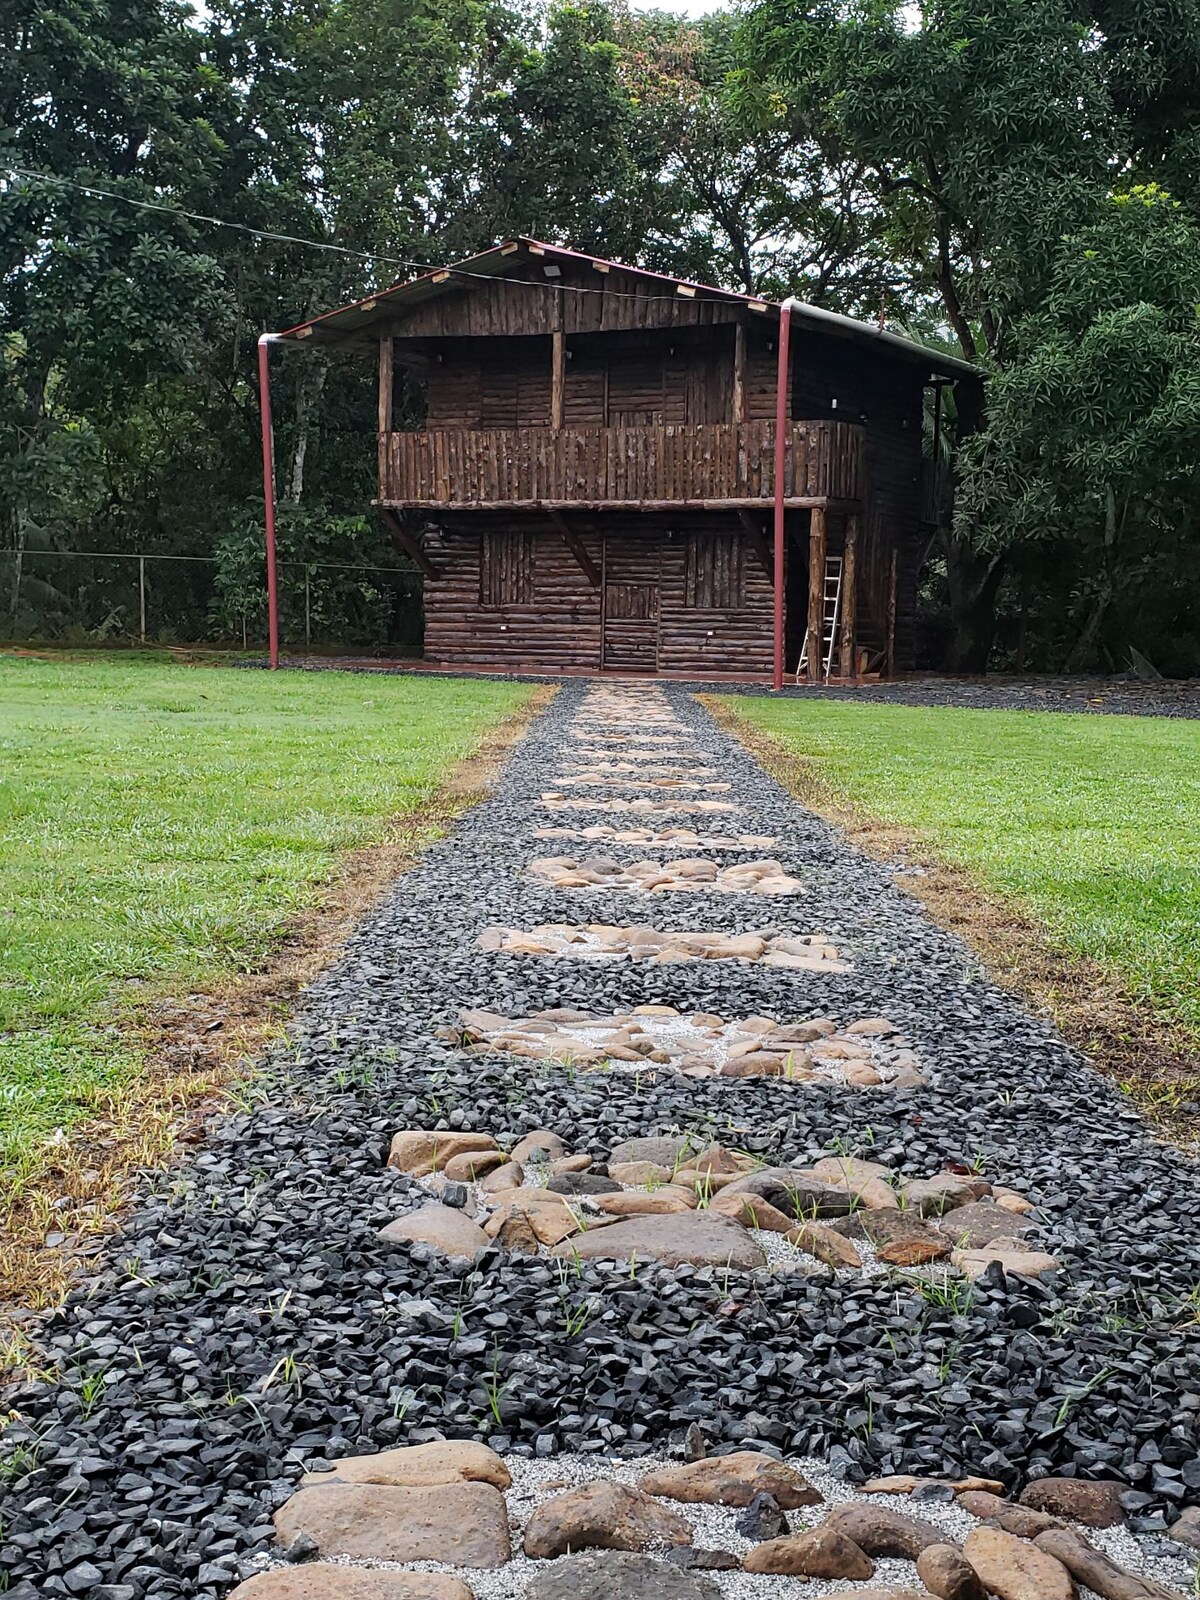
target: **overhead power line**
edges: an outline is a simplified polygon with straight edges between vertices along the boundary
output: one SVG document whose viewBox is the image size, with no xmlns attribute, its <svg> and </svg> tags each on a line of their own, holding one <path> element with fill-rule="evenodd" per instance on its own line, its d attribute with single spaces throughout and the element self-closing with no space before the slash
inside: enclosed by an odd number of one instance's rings
<svg viewBox="0 0 1200 1600">
<path fill-rule="evenodd" d="M 451 264 L 422 262 L 354 249 L 330 242 L 289 235 L 199 213 L 174 205 L 142 200 L 94 184 L 4 164 L 0 169 L 12 176 L 53 184 L 94 197 L 105 198 L 140 210 L 242 233 L 265 241 L 300 246 L 372 263 L 399 267 L 416 273 L 447 272 L 457 278 L 490 282 L 504 282 L 545 291 L 635 299 L 642 301 L 677 301 L 678 295 L 636 295 L 614 290 L 546 281 L 503 277 L 499 274 L 477 273 Z"/>
</svg>

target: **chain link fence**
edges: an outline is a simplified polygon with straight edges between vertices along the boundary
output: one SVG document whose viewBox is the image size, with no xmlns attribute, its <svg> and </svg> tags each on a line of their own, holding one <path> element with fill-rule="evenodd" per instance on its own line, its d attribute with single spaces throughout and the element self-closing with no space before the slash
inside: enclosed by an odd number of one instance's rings
<svg viewBox="0 0 1200 1600">
<path fill-rule="evenodd" d="M 267 630 L 265 570 L 259 583 L 247 572 L 240 583 L 230 583 L 228 567 L 217 557 L 150 553 L 26 549 L 0 551 L 0 638 L 13 643 L 143 644 L 148 645 L 223 643 L 250 649 L 265 646 Z M 278 566 L 281 639 L 289 649 L 360 648 L 395 655 L 420 655 L 423 636 L 423 576 L 414 568 L 336 562 L 280 560 Z"/>
</svg>

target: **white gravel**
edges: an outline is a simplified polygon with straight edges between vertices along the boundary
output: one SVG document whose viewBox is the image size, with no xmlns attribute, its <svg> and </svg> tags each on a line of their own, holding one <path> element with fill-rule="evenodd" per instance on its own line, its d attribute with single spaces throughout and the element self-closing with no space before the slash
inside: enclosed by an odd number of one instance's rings
<svg viewBox="0 0 1200 1600">
<path fill-rule="evenodd" d="M 547 1563 L 526 1558 L 520 1548 L 524 1527 L 536 1506 L 551 1496 L 602 1478 L 635 1485 L 652 1469 L 678 1464 L 659 1457 L 645 1457 L 633 1462 L 597 1455 L 563 1455 L 543 1461 L 511 1456 L 504 1458 L 514 1480 L 506 1495 L 514 1554 L 507 1566 L 493 1571 L 470 1570 L 435 1563 L 339 1562 L 379 1570 L 443 1572 L 466 1580 L 477 1600 L 521 1600 L 531 1577 Z M 944 1529 L 950 1542 L 961 1543 L 978 1521 L 953 1503 L 915 1500 L 898 1494 L 865 1496 L 829 1473 L 821 1462 L 808 1458 L 790 1460 L 824 1497 L 825 1504 L 786 1513 L 792 1532 L 801 1532 L 822 1522 L 829 1505 L 866 1501 L 911 1515 Z M 1131 1571 L 1187 1595 L 1194 1593 L 1193 1563 L 1182 1551 L 1178 1557 L 1150 1553 L 1127 1529 L 1084 1530 L 1092 1543 Z M 705 1573 L 728 1600 L 812 1600 L 862 1587 L 862 1583 L 731 1572 Z M 754 1545 L 736 1531 L 737 1509 L 676 1503 L 664 1502 L 693 1526 L 695 1546 L 728 1550 L 742 1558 Z M 878 1559 L 871 1587 L 923 1589 L 913 1564 L 903 1559 Z"/>
</svg>

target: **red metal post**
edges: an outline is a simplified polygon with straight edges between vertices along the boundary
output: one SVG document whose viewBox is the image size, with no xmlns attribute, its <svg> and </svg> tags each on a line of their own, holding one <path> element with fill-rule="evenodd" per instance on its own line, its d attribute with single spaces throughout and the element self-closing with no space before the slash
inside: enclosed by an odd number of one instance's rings
<svg viewBox="0 0 1200 1600">
<path fill-rule="evenodd" d="M 269 657 L 271 670 L 277 670 L 279 665 L 278 592 L 277 588 L 274 455 L 269 366 L 269 346 L 272 341 L 272 335 L 261 335 L 258 342 L 258 367 L 262 437 L 269 635 Z"/>
<path fill-rule="evenodd" d="M 780 308 L 774 453 L 774 558 L 773 567 L 774 601 L 773 687 L 777 691 L 782 690 L 784 679 L 785 619 L 784 590 L 785 550 L 785 482 L 787 429 L 790 407 L 790 366 L 789 357 L 791 306 L 786 300 Z"/>
</svg>

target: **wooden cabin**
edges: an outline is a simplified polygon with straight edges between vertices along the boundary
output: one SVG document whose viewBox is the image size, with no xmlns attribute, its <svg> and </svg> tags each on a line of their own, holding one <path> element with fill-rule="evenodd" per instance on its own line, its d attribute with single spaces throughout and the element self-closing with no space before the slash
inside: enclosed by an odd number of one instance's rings
<svg viewBox="0 0 1200 1600">
<path fill-rule="evenodd" d="M 286 341 L 371 352 L 378 359 L 378 510 L 424 575 L 424 660 L 450 667 L 565 672 L 659 673 L 696 678 L 762 679 L 772 673 L 774 452 L 780 329 L 780 306 L 521 238 L 290 329 Z M 786 671 L 814 679 L 897 672 L 913 664 L 916 583 L 930 528 L 923 522 L 923 402 L 926 388 L 977 377 L 973 368 L 873 326 L 792 302 L 784 477 Z"/>
</svg>

